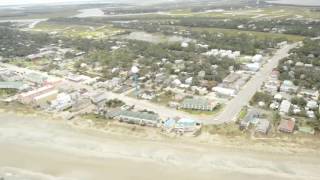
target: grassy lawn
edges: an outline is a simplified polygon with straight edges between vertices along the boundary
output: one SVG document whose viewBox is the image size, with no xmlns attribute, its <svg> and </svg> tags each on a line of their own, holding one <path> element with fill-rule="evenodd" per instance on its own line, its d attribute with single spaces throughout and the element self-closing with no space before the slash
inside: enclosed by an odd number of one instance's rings
<svg viewBox="0 0 320 180">
<path fill-rule="evenodd" d="M 248 110 L 245 106 L 244 109 L 243 107 L 238 116 L 239 121 L 240 120 L 243 119 L 247 114 Z"/>
<path fill-rule="evenodd" d="M 159 96 L 151 100 L 151 102 L 159 104 L 166 106 L 167 106 L 170 101 L 172 101 L 173 96 L 167 95 L 164 93 Z"/>
<path fill-rule="evenodd" d="M 17 92 L 16 90 L 8 89 L 0 89 L 0 97 L 7 97 L 15 95 Z"/>
</svg>

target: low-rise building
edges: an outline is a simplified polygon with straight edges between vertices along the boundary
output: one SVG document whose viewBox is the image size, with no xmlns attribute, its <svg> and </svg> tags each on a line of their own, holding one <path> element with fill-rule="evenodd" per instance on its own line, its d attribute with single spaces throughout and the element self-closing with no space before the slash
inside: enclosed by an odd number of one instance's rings
<svg viewBox="0 0 320 180">
<path fill-rule="evenodd" d="M 149 100 L 151 100 L 155 98 L 156 96 L 156 94 L 152 91 L 144 91 L 144 92 L 139 94 L 138 97 L 142 99 Z"/>
<path fill-rule="evenodd" d="M 260 69 L 261 65 L 258 63 L 250 63 L 246 64 L 246 69 L 250 71 L 256 72 Z"/>
<path fill-rule="evenodd" d="M 18 96 L 18 100 L 22 103 L 24 104 L 28 104 L 31 103 L 34 97 L 39 96 L 42 94 L 44 94 L 53 90 L 54 88 L 54 86 L 50 85 L 46 85 L 48 86 L 44 86 L 40 88 L 30 91 L 26 92 L 27 93 L 22 93 Z"/>
<path fill-rule="evenodd" d="M 57 90 L 53 90 L 51 91 L 50 91 L 46 93 L 40 95 L 33 98 L 32 103 L 37 106 L 45 106 L 49 105 L 49 102 L 55 99 L 56 99 L 57 96 L 59 91 Z"/>
<path fill-rule="evenodd" d="M 276 94 L 277 93 L 281 83 L 279 82 L 281 81 L 271 79 L 269 80 L 266 82 L 265 82 L 264 86 L 264 90 L 272 94 Z"/>
<path fill-rule="evenodd" d="M 314 110 L 318 108 L 318 104 L 317 101 L 313 100 L 309 100 L 311 101 L 308 101 L 306 107 L 307 109 Z"/>
<path fill-rule="evenodd" d="M 188 132 L 194 132 L 200 129 L 201 127 L 201 123 L 195 120 L 187 118 L 182 118 L 178 120 L 177 121 L 174 126 L 174 131 L 183 133 Z"/>
<path fill-rule="evenodd" d="M 279 108 L 280 114 L 284 114 L 282 115 L 287 114 L 288 114 L 290 110 L 291 106 L 291 102 L 287 100 L 283 100 L 281 103 Z"/>
<path fill-rule="evenodd" d="M 252 62 L 257 62 L 258 63 L 262 61 L 263 60 L 263 56 L 260 54 L 256 54 L 256 55 L 252 57 Z"/>
<path fill-rule="evenodd" d="M 213 111 L 214 109 L 217 105 L 218 104 L 207 99 L 203 99 L 197 98 L 199 99 L 193 98 L 185 98 L 181 104 L 180 103 L 180 108 L 183 109 L 199 110 L 206 111 Z"/>
<path fill-rule="evenodd" d="M 0 82 L 0 89 L 12 89 L 20 91 L 25 89 L 29 87 L 27 86 L 22 82 Z"/>
<path fill-rule="evenodd" d="M 319 91 L 317 90 L 306 89 L 302 89 L 299 93 L 301 95 L 307 98 L 313 99 L 314 100 L 318 100 L 319 98 Z"/>
<path fill-rule="evenodd" d="M 296 93 L 298 89 L 298 87 L 294 85 L 292 81 L 286 80 L 284 81 L 283 82 L 280 88 L 281 93 L 282 92 L 291 93 Z"/>
<path fill-rule="evenodd" d="M 212 90 L 213 91 L 217 93 L 217 95 L 224 97 L 234 97 L 236 94 L 236 90 L 228 88 L 218 87 L 213 87 Z"/>
<path fill-rule="evenodd" d="M 237 73 L 233 72 L 234 73 L 230 73 L 223 81 L 223 83 L 227 86 L 229 86 L 234 83 L 241 78 L 241 75 Z"/>
<path fill-rule="evenodd" d="M 270 128 L 270 124 L 269 120 L 265 119 L 259 119 L 259 120 L 256 127 L 255 132 L 258 133 L 267 134 Z"/>
<path fill-rule="evenodd" d="M 242 121 L 241 119 L 240 126 L 240 130 L 244 130 L 248 128 L 250 124 L 256 124 L 258 122 L 260 117 L 260 113 L 258 111 L 254 110 L 250 110 L 243 119 Z"/>
<path fill-rule="evenodd" d="M 48 77 L 41 75 L 43 74 L 35 73 L 29 73 L 25 75 L 24 74 L 24 79 L 29 82 L 34 84 L 43 85 L 46 81 L 48 78 Z"/>
<path fill-rule="evenodd" d="M 279 126 L 278 125 L 278 130 L 281 132 L 287 133 L 291 133 L 294 132 L 295 124 L 295 119 L 293 118 L 285 118 L 281 120 Z"/>
<path fill-rule="evenodd" d="M 133 124 L 144 125 L 156 127 L 160 121 L 160 117 L 156 114 L 154 114 L 146 112 L 142 112 L 126 111 L 122 111 L 120 115 L 117 117 L 121 122 L 125 122 Z"/>
<path fill-rule="evenodd" d="M 58 111 L 62 111 L 72 107 L 72 99 L 70 95 L 65 93 L 61 93 L 59 94 L 58 94 L 56 99 L 52 101 L 51 102 L 51 108 L 56 109 Z"/>
<path fill-rule="evenodd" d="M 107 95 L 103 92 L 99 92 L 94 94 L 90 97 L 92 104 L 97 105 L 104 103 L 107 101 Z"/>
</svg>

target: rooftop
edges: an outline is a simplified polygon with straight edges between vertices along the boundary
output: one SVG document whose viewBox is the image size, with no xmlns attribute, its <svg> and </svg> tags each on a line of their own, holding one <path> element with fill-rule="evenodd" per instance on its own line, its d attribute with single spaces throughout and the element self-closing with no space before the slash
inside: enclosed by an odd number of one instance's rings
<svg viewBox="0 0 320 180">
<path fill-rule="evenodd" d="M 278 127 L 279 130 L 281 131 L 290 133 L 294 131 L 295 123 L 295 121 L 291 119 L 282 119 L 279 126 Z"/>
<path fill-rule="evenodd" d="M 181 105 L 183 106 L 184 105 L 191 104 L 195 106 L 208 106 L 212 104 L 212 102 L 206 99 L 199 99 L 201 98 L 197 99 L 188 98 L 184 99 Z"/>
<path fill-rule="evenodd" d="M 23 82 L 0 82 L 0 89 L 20 89 L 24 86 Z"/>
<path fill-rule="evenodd" d="M 143 119 L 146 120 L 157 121 L 159 120 L 159 116 L 157 114 L 153 114 L 145 112 L 141 112 L 127 111 L 122 111 L 121 114 L 121 116 L 125 116 L 133 118 Z"/>
</svg>

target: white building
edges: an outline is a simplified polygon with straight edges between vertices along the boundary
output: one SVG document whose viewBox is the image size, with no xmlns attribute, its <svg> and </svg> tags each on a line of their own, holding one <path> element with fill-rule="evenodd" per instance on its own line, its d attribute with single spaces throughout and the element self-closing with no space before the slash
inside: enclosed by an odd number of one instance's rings
<svg viewBox="0 0 320 180">
<path fill-rule="evenodd" d="M 72 105 L 72 99 L 70 95 L 65 93 L 61 93 L 59 94 L 58 94 L 56 99 L 52 101 L 51 102 L 51 108 L 53 108 L 59 111 L 62 111 L 66 109 L 71 107 Z"/>
<path fill-rule="evenodd" d="M 298 87 L 294 85 L 292 81 L 286 80 L 284 82 L 283 80 L 282 86 L 281 84 L 280 91 L 283 92 L 289 93 L 293 93 L 297 92 L 298 88 Z"/>
<path fill-rule="evenodd" d="M 256 54 L 256 55 L 252 57 L 252 62 L 259 63 L 263 60 L 263 56 L 259 54 Z"/>
<path fill-rule="evenodd" d="M 313 100 L 309 101 L 308 100 L 306 107 L 309 109 L 313 109 L 311 110 L 316 109 L 318 108 L 318 104 L 317 101 Z"/>
<path fill-rule="evenodd" d="M 246 68 L 250 71 L 257 72 L 260 68 L 260 64 L 258 63 L 248 63 L 250 64 L 246 64 Z"/>
<path fill-rule="evenodd" d="M 280 114 L 288 114 L 290 110 L 291 106 L 291 102 L 287 100 L 283 100 L 280 105 L 279 112 L 280 110 Z"/>
<path fill-rule="evenodd" d="M 217 93 L 218 95 L 223 96 L 230 97 L 234 97 L 236 94 L 236 90 L 227 88 L 219 87 L 213 87 L 212 90 L 213 91 Z"/>
</svg>

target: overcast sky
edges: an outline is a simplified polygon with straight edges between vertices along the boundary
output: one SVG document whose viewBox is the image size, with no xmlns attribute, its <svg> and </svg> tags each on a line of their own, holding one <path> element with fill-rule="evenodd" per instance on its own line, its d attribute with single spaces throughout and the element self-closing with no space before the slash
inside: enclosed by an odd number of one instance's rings
<svg viewBox="0 0 320 180">
<path fill-rule="evenodd" d="M 0 0 L 0 5 L 11 5 L 28 4 L 39 4 L 56 3 L 66 3 L 83 2 L 91 2 L 89 1 L 95 2 L 99 1 L 104 2 L 117 2 L 113 0 Z"/>
</svg>

